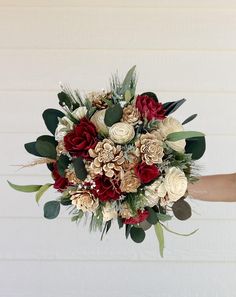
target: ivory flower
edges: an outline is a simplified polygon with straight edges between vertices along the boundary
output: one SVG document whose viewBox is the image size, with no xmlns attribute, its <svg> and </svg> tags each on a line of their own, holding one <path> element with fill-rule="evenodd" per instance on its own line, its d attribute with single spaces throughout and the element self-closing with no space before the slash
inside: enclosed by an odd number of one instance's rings
<svg viewBox="0 0 236 297">
<path fill-rule="evenodd" d="M 168 136 L 168 134 L 175 132 L 179 132 L 184 130 L 183 127 L 179 121 L 172 117 L 168 117 L 159 123 L 159 130 L 158 130 L 160 134 L 165 140 L 167 136 Z M 178 152 L 183 153 L 184 153 L 184 149 L 186 144 L 186 142 L 183 138 L 183 140 L 175 141 L 166 141 L 169 147 Z"/>
<path fill-rule="evenodd" d="M 87 108 L 84 106 L 80 106 L 82 107 L 79 107 L 72 112 L 72 116 L 76 119 L 79 120 L 86 116 L 87 112 Z"/>
<path fill-rule="evenodd" d="M 188 183 L 187 179 L 183 171 L 176 167 L 171 167 L 167 172 L 163 182 L 159 187 L 158 193 L 161 198 L 164 198 L 167 194 L 168 196 L 168 201 L 173 202 L 177 201 L 178 200 L 182 197 L 183 197 L 186 192 Z"/>
<path fill-rule="evenodd" d="M 94 196 L 91 192 L 84 190 L 80 190 L 82 191 L 76 191 L 71 195 L 72 205 L 74 205 L 78 208 L 76 209 L 80 209 L 84 212 L 88 211 L 91 212 L 95 212 L 99 204 L 99 201 Z"/>
<path fill-rule="evenodd" d="M 65 116 L 66 117 L 62 117 L 64 118 L 59 119 L 59 123 L 56 129 L 55 134 L 55 138 L 58 142 L 63 140 L 65 135 L 70 131 L 73 129 L 73 123 L 70 119 Z"/>
<path fill-rule="evenodd" d="M 112 141 L 118 144 L 123 144 L 127 143 L 133 139 L 135 135 L 135 132 L 133 126 L 127 123 L 123 122 L 119 122 L 112 125 L 109 130 L 109 136 Z"/>
<path fill-rule="evenodd" d="M 161 184 L 161 180 L 159 179 L 158 179 L 150 185 L 145 187 L 145 191 L 144 194 L 146 199 L 145 204 L 147 206 L 152 207 L 156 205 L 159 202 L 160 198 L 159 191 L 158 191 Z"/>
<path fill-rule="evenodd" d="M 92 116 L 90 120 L 95 126 L 98 132 L 102 132 L 105 135 L 109 134 L 108 133 L 108 128 L 105 123 L 104 120 L 105 115 L 106 111 L 106 109 L 102 109 L 104 110 L 99 110 L 95 112 L 93 116 Z"/>
<path fill-rule="evenodd" d="M 106 203 L 102 210 L 103 216 L 103 221 L 105 222 L 110 220 L 113 219 L 117 218 L 117 210 L 115 208 L 114 204 L 110 203 L 111 202 L 106 202 Z"/>
</svg>

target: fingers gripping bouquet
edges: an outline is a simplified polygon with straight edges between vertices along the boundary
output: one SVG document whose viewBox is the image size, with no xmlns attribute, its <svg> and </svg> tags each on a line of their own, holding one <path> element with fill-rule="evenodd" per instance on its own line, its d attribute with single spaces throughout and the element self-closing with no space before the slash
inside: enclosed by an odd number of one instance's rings
<svg viewBox="0 0 236 297">
<path fill-rule="evenodd" d="M 183 125 L 195 118 L 196 114 L 191 116 L 181 124 L 178 120 L 170 115 L 184 103 L 185 99 L 173 102 L 161 103 L 154 93 L 149 92 L 137 96 L 135 92 L 136 83 L 135 66 L 128 71 L 122 83 L 116 75 L 112 77 L 109 91 L 87 93 L 83 99 L 77 90 L 73 91 L 63 86 L 62 91 L 58 94 L 59 102 L 64 112 L 53 109 L 44 110 L 43 118 L 48 129 L 52 135 L 45 135 L 38 137 L 36 141 L 25 144 L 25 149 L 30 153 L 40 158 L 33 164 L 46 163 L 55 182 L 44 185 L 37 185 L 21 186 L 9 183 L 14 189 L 26 192 L 36 192 L 37 203 L 44 192 L 52 186 L 59 192 L 59 199 L 44 203 L 44 216 L 49 219 L 57 218 L 61 205 L 69 207 L 72 220 L 78 222 L 85 216 L 90 218 L 90 229 L 95 230 L 100 230 L 103 236 L 110 229 L 112 222 L 116 220 L 120 228 L 125 227 L 125 235 L 136 242 L 142 242 L 145 237 L 145 231 L 154 225 L 162 256 L 164 244 L 163 228 L 170 231 L 164 222 L 172 218 L 172 214 L 180 220 L 185 220 L 191 216 L 191 207 L 186 201 L 188 183 L 197 180 L 192 172 L 193 162 L 203 155 L 205 148 L 205 139 L 203 133 L 191 131 L 184 131 Z"/>
</svg>

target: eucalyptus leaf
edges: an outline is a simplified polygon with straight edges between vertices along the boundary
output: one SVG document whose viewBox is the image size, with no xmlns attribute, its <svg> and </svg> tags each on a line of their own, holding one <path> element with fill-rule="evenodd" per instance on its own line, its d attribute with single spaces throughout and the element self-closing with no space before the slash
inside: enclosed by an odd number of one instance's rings
<svg viewBox="0 0 236 297">
<path fill-rule="evenodd" d="M 132 95 L 130 90 L 129 89 L 125 91 L 125 100 L 127 103 L 130 102 L 131 98 L 132 100 Z"/>
<path fill-rule="evenodd" d="M 158 240 L 159 244 L 159 249 L 161 257 L 163 257 L 164 245 L 164 235 L 162 226 L 159 222 L 154 226 L 155 230 L 156 236 Z"/>
<path fill-rule="evenodd" d="M 56 201 L 50 201 L 46 203 L 45 202 L 44 209 L 44 217 L 48 219 L 53 219 L 57 217 L 59 215 L 60 211 L 60 202 Z"/>
<path fill-rule="evenodd" d="M 175 132 L 168 134 L 166 139 L 167 141 L 171 141 L 173 142 L 178 141 L 184 139 L 192 138 L 197 137 L 202 137 L 205 135 L 201 132 L 193 131 L 178 131 L 180 132 Z"/>
<path fill-rule="evenodd" d="M 51 183 L 47 183 L 47 184 L 41 186 L 37 193 L 36 192 L 36 196 L 35 198 L 37 203 L 39 203 L 39 201 L 43 195 L 52 185 Z"/>
<path fill-rule="evenodd" d="M 169 214 L 156 213 L 157 217 L 159 221 L 164 221 L 162 222 L 167 221 L 168 221 L 172 219 L 172 216 L 168 215 Z"/>
<path fill-rule="evenodd" d="M 172 113 L 176 111 L 186 100 L 187 99 L 182 99 L 180 100 L 171 102 L 167 102 L 163 104 L 163 108 L 167 111 L 165 111 L 165 115 L 167 116 Z"/>
<path fill-rule="evenodd" d="M 152 226 L 153 225 L 146 220 L 145 220 L 141 222 L 140 221 L 139 226 L 145 231 L 151 228 Z"/>
<path fill-rule="evenodd" d="M 132 225 L 126 224 L 125 227 L 125 233 L 126 239 L 129 237 L 131 228 L 132 228 Z"/>
<path fill-rule="evenodd" d="M 192 235 L 196 233 L 199 229 L 195 229 L 195 230 L 189 233 L 179 233 L 171 230 L 166 226 L 163 224 L 161 224 L 164 229 L 169 232 L 176 235 L 187 237 Z"/>
<path fill-rule="evenodd" d="M 185 120 L 183 121 L 182 125 L 184 125 L 188 123 L 197 117 L 197 114 L 194 114 L 190 116 Z"/>
<path fill-rule="evenodd" d="M 191 217 L 192 214 L 191 207 L 185 200 L 181 199 L 177 200 L 179 201 L 174 202 L 173 206 L 172 204 L 172 209 L 173 213 L 177 219 L 182 220 L 186 220 Z"/>
<path fill-rule="evenodd" d="M 66 155 L 61 154 L 58 160 L 57 161 L 57 168 L 60 175 L 60 176 L 65 177 L 65 170 L 67 169 L 69 164 L 70 164 L 70 160 L 68 156 Z"/>
<path fill-rule="evenodd" d="M 54 137 L 52 136 L 44 135 L 37 138 L 36 145 L 35 144 L 36 149 L 40 154 L 43 157 L 49 158 L 55 160 L 57 156 L 56 148 L 57 144 Z"/>
<path fill-rule="evenodd" d="M 119 215 L 117 218 L 118 225 L 120 230 L 123 226 L 124 224 L 123 221 L 123 220 Z"/>
<path fill-rule="evenodd" d="M 127 73 L 123 81 L 122 86 L 122 91 L 124 94 L 126 90 L 130 88 L 132 80 L 134 79 L 136 65 L 134 65 Z"/>
<path fill-rule="evenodd" d="M 13 188 L 13 189 L 18 191 L 23 192 L 29 193 L 36 192 L 43 186 L 41 185 L 18 185 L 14 184 L 9 181 L 7 181 L 11 188 Z"/>
<path fill-rule="evenodd" d="M 106 111 L 104 119 L 105 124 L 109 127 L 118 122 L 119 122 L 122 117 L 123 113 L 123 110 L 120 104 L 119 103 L 114 105 L 113 106 L 108 108 Z"/>
<path fill-rule="evenodd" d="M 31 154 L 36 156 L 41 157 L 41 156 L 37 150 L 36 149 L 36 142 L 29 142 L 31 143 L 26 143 L 24 146 L 27 152 Z"/>
<path fill-rule="evenodd" d="M 150 223 L 150 224 L 155 225 L 158 221 L 157 213 L 150 207 L 147 209 L 149 213 L 149 215 L 146 220 Z"/>
<path fill-rule="evenodd" d="M 46 109 L 43 113 L 43 115 L 42 115 L 46 126 L 49 131 L 54 135 L 59 122 L 58 118 L 61 118 L 65 116 L 64 113 L 56 109 Z"/>
<path fill-rule="evenodd" d="M 82 157 L 78 157 L 78 158 L 73 159 L 73 163 L 75 171 L 76 177 L 80 179 L 81 180 L 85 180 L 87 176 L 87 171 L 85 167 L 85 165 L 83 161 Z"/>
<path fill-rule="evenodd" d="M 133 241 L 137 243 L 141 243 L 145 238 L 145 232 L 142 228 L 138 228 L 133 226 L 130 230 L 130 236 Z"/>
<path fill-rule="evenodd" d="M 196 138 L 192 138 L 186 139 L 186 141 L 185 152 L 188 154 L 192 154 L 192 158 L 193 160 L 197 160 L 201 158 L 205 152 L 206 148 L 206 142 L 205 137 L 194 137 Z"/>
<path fill-rule="evenodd" d="M 73 103 L 72 103 L 70 98 L 65 92 L 61 92 L 57 94 L 59 101 L 59 103 L 62 107 L 67 106 L 71 111 L 71 109 L 73 105 Z"/>
</svg>

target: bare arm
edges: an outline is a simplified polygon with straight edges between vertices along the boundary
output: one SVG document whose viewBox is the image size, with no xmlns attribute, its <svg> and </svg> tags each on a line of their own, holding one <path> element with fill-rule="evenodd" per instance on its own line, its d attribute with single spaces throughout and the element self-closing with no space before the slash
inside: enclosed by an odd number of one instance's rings
<svg viewBox="0 0 236 297">
<path fill-rule="evenodd" d="M 189 184 L 188 189 L 189 195 L 194 198 L 196 199 L 208 201 L 236 202 L 236 173 L 232 173 L 234 174 L 225 174 L 206 176 L 201 177 L 200 180 L 193 184 Z"/>
</svg>

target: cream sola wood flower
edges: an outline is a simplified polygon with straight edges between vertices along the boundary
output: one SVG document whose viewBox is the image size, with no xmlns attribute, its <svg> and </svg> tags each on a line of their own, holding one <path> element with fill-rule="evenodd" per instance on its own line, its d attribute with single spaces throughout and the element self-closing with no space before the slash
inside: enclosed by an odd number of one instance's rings
<svg viewBox="0 0 236 297">
<path fill-rule="evenodd" d="M 109 128 L 109 138 L 115 143 L 120 144 L 124 144 L 129 142 L 134 138 L 135 134 L 134 127 L 130 124 L 123 122 L 119 122 L 114 124 Z"/>
<path fill-rule="evenodd" d="M 121 172 L 122 170 L 122 165 L 125 161 L 124 155 L 120 145 L 115 145 L 112 141 L 108 139 L 104 139 L 103 141 L 97 143 L 96 147 L 93 149 L 89 149 L 89 154 L 94 160 L 91 162 L 89 171 L 95 175 L 104 173 L 107 177 L 112 177 L 116 174 Z"/>
<path fill-rule="evenodd" d="M 106 202 L 105 206 L 102 208 L 103 220 L 105 222 L 109 221 L 113 219 L 116 219 L 117 218 L 117 214 L 116 205 L 115 203 L 107 202 Z"/>
<path fill-rule="evenodd" d="M 169 117 L 160 122 L 158 127 L 158 131 L 163 140 L 165 140 L 168 135 L 169 134 L 175 132 L 179 132 L 184 130 L 183 127 L 179 121 L 172 117 Z M 173 142 L 169 141 L 165 141 L 168 146 L 174 150 L 181 153 L 184 153 L 185 145 L 186 145 L 186 141 L 184 140 L 185 139 L 181 140 Z"/>
<path fill-rule="evenodd" d="M 72 205 L 75 205 L 76 207 L 84 212 L 95 212 L 99 205 L 99 203 L 98 199 L 94 197 L 94 196 L 90 191 L 84 190 L 80 190 L 76 191 L 71 191 L 70 193 L 71 195 Z"/>
<path fill-rule="evenodd" d="M 133 105 L 129 105 L 126 107 L 124 107 L 123 111 L 122 122 L 125 122 L 132 125 L 137 125 L 140 120 L 140 113 L 137 108 Z"/>
<path fill-rule="evenodd" d="M 107 109 L 102 109 L 104 110 L 99 110 L 95 112 L 93 116 L 92 116 L 90 120 L 95 126 L 98 132 L 103 134 L 106 135 L 108 134 L 108 128 L 105 123 L 104 121 L 106 110 Z"/>
</svg>

